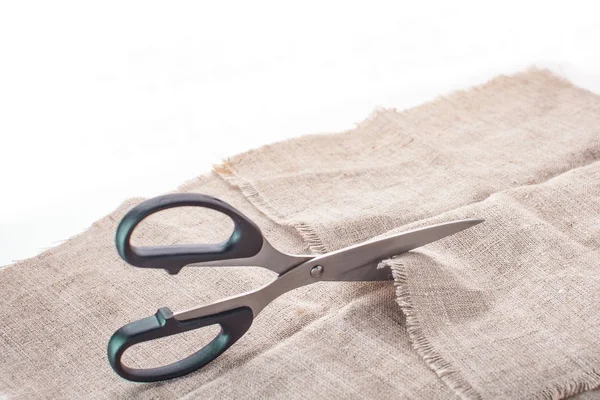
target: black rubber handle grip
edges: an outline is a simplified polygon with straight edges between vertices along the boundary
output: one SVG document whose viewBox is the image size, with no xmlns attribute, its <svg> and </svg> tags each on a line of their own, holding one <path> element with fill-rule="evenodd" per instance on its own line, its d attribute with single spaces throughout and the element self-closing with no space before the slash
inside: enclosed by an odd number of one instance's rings
<svg viewBox="0 0 600 400">
<path fill-rule="evenodd" d="M 108 357 L 110 364 L 116 373 L 127 380 L 139 382 L 151 382 L 171 379 L 182 376 L 197 370 L 214 360 L 238 340 L 251 326 L 253 319 L 253 311 L 248 307 L 242 307 L 212 315 L 184 321 L 179 321 L 174 318 L 169 308 L 160 308 L 154 316 L 127 324 L 115 332 L 108 343 Z M 184 359 L 168 365 L 155 368 L 141 369 L 130 368 L 122 364 L 121 359 L 124 352 L 130 347 L 138 343 L 164 337 L 215 324 L 219 324 L 221 328 L 220 334 L 207 345 L 197 352 Z"/>
<path fill-rule="evenodd" d="M 179 193 L 160 196 L 144 201 L 129 211 L 122 219 L 117 229 L 116 236 L 116 247 L 121 257 L 130 264 L 138 267 L 153 268 L 162 268 L 171 274 L 177 274 L 183 266 L 193 263 L 251 257 L 255 255 L 262 249 L 263 237 L 258 227 L 240 212 L 228 204 L 214 197 L 195 193 Z M 199 206 L 215 210 L 230 217 L 234 223 L 234 230 L 229 238 L 222 243 L 214 244 L 160 246 L 136 247 L 130 244 L 131 236 L 136 226 L 144 219 L 150 215 L 159 211 L 181 206 Z"/>
</svg>

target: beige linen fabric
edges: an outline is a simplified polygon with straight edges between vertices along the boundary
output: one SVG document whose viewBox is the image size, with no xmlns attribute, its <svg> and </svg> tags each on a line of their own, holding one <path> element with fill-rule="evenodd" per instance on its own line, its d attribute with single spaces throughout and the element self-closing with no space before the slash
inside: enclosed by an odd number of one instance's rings
<svg viewBox="0 0 600 400">
<path fill-rule="evenodd" d="M 400 304 L 408 319 L 409 332 L 416 349 L 449 386 L 467 398 L 559 398 L 600 386 L 600 161 L 587 166 L 575 169 L 538 185 L 531 185 L 494 194 L 483 201 L 448 212 L 425 222 L 430 223 L 475 216 L 487 221 L 477 229 L 439 242 L 384 263 L 392 267 L 398 286 L 397 292 Z"/>
<path fill-rule="evenodd" d="M 392 268 L 397 283 L 323 283 L 301 288 L 283 296 L 264 310 L 244 337 L 216 361 L 197 373 L 166 383 L 138 384 L 124 381 L 112 372 L 106 358 L 106 344 L 111 334 L 124 323 L 150 315 L 164 305 L 178 311 L 259 286 L 274 276 L 257 268 L 184 268 L 178 276 L 126 266 L 114 249 L 114 231 L 122 215 L 141 199 L 130 200 L 84 233 L 39 256 L 0 270 L 3 328 L 0 332 L 0 392 L 11 398 L 404 398 L 416 399 L 477 398 L 563 398 L 599 387 L 600 267 L 598 248 L 600 233 L 600 99 L 544 71 L 533 70 L 511 77 L 500 77 L 482 86 L 407 111 L 381 110 L 354 129 L 340 134 L 309 136 L 268 146 L 233 158 L 210 174 L 179 189 L 210 194 L 226 200 L 254 220 L 277 248 L 291 252 L 325 252 L 369 238 L 432 223 L 467 217 L 486 218 L 486 223 L 382 264 Z M 166 212 L 150 220 L 138 233 L 137 242 L 165 244 L 214 241 L 224 236 L 230 227 L 214 214 L 191 212 L 187 209 Z M 133 365 L 155 365 L 188 354 L 209 337 L 205 330 L 153 344 L 128 358 Z M 580 398 L 597 398 L 598 392 L 586 392 Z"/>
<path fill-rule="evenodd" d="M 422 361 L 410 344 L 403 315 L 396 303 L 392 281 L 380 283 L 321 283 L 293 291 L 276 300 L 260 314 L 246 335 L 214 362 L 199 372 L 165 383 L 143 384 L 124 381 L 111 370 L 106 357 L 107 342 L 114 331 L 128 322 L 151 315 L 160 307 L 168 306 L 177 312 L 252 289 L 274 278 L 273 274 L 257 268 L 185 268 L 175 277 L 161 270 L 147 270 L 130 267 L 118 257 L 114 245 L 114 231 L 123 214 L 141 199 L 126 202 L 113 213 L 95 224 L 87 231 L 37 257 L 0 270 L 0 290 L 2 294 L 0 342 L 0 392 L 10 399 L 105 398 L 135 399 L 250 398 L 254 399 L 273 398 L 407 398 L 440 399 L 454 398 L 454 394 Z M 134 235 L 137 243 L 160 244 L 214 242 L 231 230 L 216 213 L 195 213 L 189 208 L 157 214 Z M 276 225 L 248 203 L 240 193 L 213 174 L 186 185 L 180 190 L 211 194 L 229 202 L 257 223 L 272 244 L 281 250 L 305 254 L 309 250 L 294 229 Z M 183 357 L 198 349 L 210 339 L 205 329 L 157 341 L 128 359 L 132 366 L 157 366 Z"/>
<path fill-rule="evenodd" d="M 512 77 L 500 77 L 480 87 L 443 98 L 408 111 L 382 110 L 354 129 L 341 134 L 306 137 L 277 144 L 239 155 L 218 168 L 218 173 L 245 193 L 250 201 L 279 224 L 296 227 L 315 252 L 327 252 L 386 232 L 432 221 L 449 221 L 458 215 L 488 219 L 486 223 L 388 264 L 395 269 L 400 304 L 409 317 L 409 331 L 416 348 L 431 368 L 460 395 L 467 398 L 561 398 L 600 386 L 600 254 L 598 250 L 600 198 L 596 161 L 600 159 L 600 98 L 544 71 L 534 69 Z"/>
<path fill-rule="evenodd" d="M 341 134 L 308 136 L 271 145 L 235 157 L 217 168 L 221 176 L 242 189 L 250 201 L 278 223 L 296 227 L 315 251 L 324 252 L 366 239 L 406 224 L 484 199 L 494 193 L 511 188 L 543 182 L 570 169 L 585 165 L 600 158 L 600 99 L 596 95 L 575 87 L 545 71 L 533 70 L 511 77 L 499 77 L 485 85 L 438 100 L 407 111 L 381 110 L 355 128 Z"/>
</svg>

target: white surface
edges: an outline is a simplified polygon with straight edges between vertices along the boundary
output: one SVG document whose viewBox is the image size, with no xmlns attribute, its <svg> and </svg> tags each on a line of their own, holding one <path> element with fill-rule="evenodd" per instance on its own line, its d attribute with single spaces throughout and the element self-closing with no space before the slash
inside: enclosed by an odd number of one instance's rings
<svg viewBox="0 0 600 400">
<path fill-rule="evenodd" d="M 268 143 L 308 133 L 333 132 L 350 128 L 378 107 L 407 108 L 459 88 L 486 81 L 498 73 L 510 73 L 534 64 L 549 67 L 579 85 L 600 93 L 600 14 L 591 3 L 513 2 L 399 1 L 365 3 L 305 1 L 294 4 L 250 2 L 89 2 L 7 1 L 0 4 L 0 265 L 31 256 L 85 229 L 130 196 L 155 196 L 209 170 L 223 158 Z"/>
</svg>

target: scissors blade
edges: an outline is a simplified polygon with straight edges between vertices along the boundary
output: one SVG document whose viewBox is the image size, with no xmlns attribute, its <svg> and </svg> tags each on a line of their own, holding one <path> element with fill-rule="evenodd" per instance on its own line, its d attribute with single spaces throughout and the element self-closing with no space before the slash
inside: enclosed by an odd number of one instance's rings
<svg viewBox="0 0 600 400">
<path fill-rule="evenodd" d="M 466 219 L 464 220 L 454 221 L 412 230 L 381 239 L 365 242 L 330 253 L 323 257 L 322 261 L 328 273 L 324 274 L 321 279 L 333 281 L 367 281 L 392 279 L 388 269 L 376 269 L 377 265 L 384 259 L 403 253 L 436 241 L 464 230 L 483 222 L 481 219 Z"/>
</svg>

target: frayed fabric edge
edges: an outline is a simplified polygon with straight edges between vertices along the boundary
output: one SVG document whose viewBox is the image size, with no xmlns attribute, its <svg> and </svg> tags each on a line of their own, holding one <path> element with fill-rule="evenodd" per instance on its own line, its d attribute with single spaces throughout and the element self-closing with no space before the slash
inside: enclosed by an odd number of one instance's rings
<svg viewBox="0 0 600 400">
<path fill-rule="evenodd" d="M 413 347 L 425 362 L 440 378 L 447 386 L 454 390 L 457 395 L 464 399 L 469 399 L 478 400 L 482 399 L 481 395 L 471 386 L 461 374 L 436 351 L 425 335 L 422 329 L 408 289 L 406 267 L 401 263 L 399 259 L 391 258 L 380 263 L 380 267 L 390 267 L 396 289 L 396 300 L 406 317 L 407 330 Z"/>
<path fill-rule="evenodd" d="M 600 370 L 594 369 L 590 372 L 583 376 L 556 384 L 541 391 L 539 396 L 534 397 L 534 399 L 547 399 L 558 400 L 565 399 L 588 392 L 600 389 Z M 600 393 L 598 395 L 600 398 Z"/>
<path fill-rule="evenodd" d="M 407 281 L 408 281 L 406 266 L 396 258 L 381 261 L 378 268 L 390 267 L 396 289 L 396 300 L 406 317 L 407 330 L 413 347 L 425 362 L 440 378 L 450 388 L 460 397 L 464 399 L 482 399 L 482 395 L 476 391 L 463 375 L 442 357 L 434 348 L 425 335 L 414 307 Z M 532 400 L 558 400 L 565 399 L 591 391 L 600 389 L 600 370 L 595 369 L 583 376 L 556 384 L 542 390 L 537 394 L 531 397 Z"/>
<path fill-rule="evenodd" d="M 275 222 L 281 225 L 288 226 L 295 228 L 308 245 L 309 250 L 315 254 L 323 254 L 328 252 L 328 250 L 314 230 L 309 225 L 304 222 L 289 222 L 272 207 L 270 203 L 263 198 L 254 186 L 237 175 L 232 165 L 228 162 L 224 162 L 223 164 L 214 166 L 214 170 L 220 177 L 231 185 L 238 188 L 244 195 L 256 208 Z"/>
</svg>

